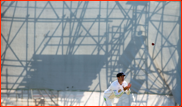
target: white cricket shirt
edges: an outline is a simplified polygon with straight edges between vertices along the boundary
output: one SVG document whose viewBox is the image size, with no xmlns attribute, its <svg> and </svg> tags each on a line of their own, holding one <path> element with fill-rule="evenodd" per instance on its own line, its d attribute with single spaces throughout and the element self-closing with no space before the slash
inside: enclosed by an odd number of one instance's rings
<svg viewBox="0 0 182 107">
<path fill-rule="evenodd" d="M 118 98 L 122 96 L 124 92 L 123 87 L 123 86 L 126 87 L 128 85 L 126 81 L 123 81 L 122 85 L 119 84 L 118 80 L 116 80 L 113 82 L 112 83 L 107 90 L 104 91 L 104 96 L 109 98 L 112 99 L 116 97 Z M 128 96 L 130 93 L 130 88 L 128 92 L 128 90 L 124 91 L 127 93 Z M 118 91 L 121 89 L 121 90 L 119 93 Z"/>
</svg>

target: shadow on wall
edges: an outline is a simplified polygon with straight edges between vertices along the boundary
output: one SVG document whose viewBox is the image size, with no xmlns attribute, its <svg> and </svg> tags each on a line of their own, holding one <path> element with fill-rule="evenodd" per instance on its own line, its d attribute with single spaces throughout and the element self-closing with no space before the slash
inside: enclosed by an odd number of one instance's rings
<svg viewBox="0 0 182 107">
<path fill-rule="evenodd" d="M 28 89 L 32 88 L 37 89 L 41 88 L 50 89 L 63 90 L 90 90 L 89 86 L 93 84 L 92 82 L 97 76 L 95 75 L 99 74 L 101 69 L 105 63 L 105 59 L 109 56 L 101 55 L 38 55 L 34 54 L 33 57 L 33 61 L 31 61 L 30 69 L 28 72 L 27 77 L 24 78 L 20 86 L 24 86 Z M 66 2 L 63 2 L 63 6 L 67 8 L 74 17 L 69 19 L 69 17 L 65 18 L 64 11 L 63 7 L 63 13 L 62 19 L 63 18 L 62 22 L 60 21 L 54 32 L 47 42 L 46 42 L 45 46 L 47 46 L 49 41 L 54 37 L 54 33 L 58 30 L 59 27 L 62 23 L 62 30 L 64 35 L 64 30 L 67 28 L 65 24 L 70 23 L 80 22 L 76 29 L 74 36 L 73 34 L 74 39 L 72 44 L 75 44 L 78 37 L 82 33 L 78 34 L 82 29 L 79 29 L 83 27 L 83 30 L 87 32 L 85 35 L 85 37 L 93 26 L 96 21 L 94 21 L 90 28 L 88 29 L 81 23 L 87 21 L 83 21 L 86 10 L 89 2 L 84 2 L 82 13 L 79 18 L 78 16 L 73 14 L 76 13 L 78 9 L 82 2 L 78 3 L 78 7 L 73 13 L 73 9 L 68 6 Z M 140 50 L 143 43 L 146 39 L 145 37 L 134 37 L 130 42 L 123 52 L 119 59 L 118 64 L 122 64 L 123 73 L 128 69 L 139 50 Z M 140 79 L 132 78 L 133 88 L 132 92 L 137 92 L 141 87 L 145 80 Z M 133 6 L 146 5 L 149 1 L 128 1 L 126 4 Z M 56 15 L 57 14 L 51 4 L 51 2 L 47 2 L 45 6 L 42 10 L 39 16 L 35 19 L 35 23 L 42 22 L 40 17 L 42 13 L 46 7 L 48 3 Z M 97 18 L 91 18 L 91 20 L 99 20 L 99 23 L 102 22 L 108 23 L 110 19 L 109 20 L 109 15 L 106 17 L 104 22 L 100 16 L 100 12 Z M 123 14 L 124 15 L 128 16 L 129 11 L 125 13 L 125 11 L 121 4 L 116 0 L 116 4 Z M 8 68 L 5 72 L 6 82 L 6 90 L 11 83 L 7 79 L 12 75 L 8 75 Z M 6 16 L 6 11 L 16 2 L 11 2 L 6 10 L 2 13 L 2 17 Z M 5 41 L 6 45 L 10 47 L 11 42 L 8 44 L 9 41 L 5 39 L 2 33 L 1 36 Z M 173 87 L 173 91 L 181 89 L 180 85 L 176 85 Z M 176 67 L 176 71 L 181 71 L 179 66 L 181 65 L 179 57 L 178 65 Z M 28 26 L 29 20 L 23 20 L 22 27 L 26 22 Z M 107 74 L 111 77 L 113 73 L 114 75 L 114 70 Z M 2 62 L 2 68 L 4 65 L 5 55 Z M 138 31 L 138 35 L 142 35 L 142 31 Z M 137 12 L 137 7 L 132 7 L 135 8 L 133 12 Z M 138 23 L 131 25 L 136 28 Z M 176 84 L 182 84 L 181 83 L 178 79 Z M 132 17 L 131 21 L 134 21 L 135 17 Z M 17 56 L 18 61 L 23 65 Z M 114 6 L 110 13 L 114 10 L 115 6 Z M 157 28 L 157 32 L 160 32 L 159 28 Z M 133 31 L 133 34 L 136 34 L 136 31 Z M 179 56 L 180 55 L 181 51 L 178 51 Z M 17 84 L 18 78 L 14 84 Z M 145 13 L 141 11 L 141 15 Z M 91 34 L 89 35 L 95 40 Z M 179 76 L 177 73 L 173 75 Z M 100 26 L 98 31 L 101 31 Z M 6 55 L 6 50 L 3 54 Z M 73 19 L 77 21 L 72 22 Z M 15 52 L 10 48 L 13 53 Z M 27 7 L 29 4 L 27 1 Z M 154 10 L 152 14 L 156 12 Z M 152 20 L 150 24 L 153 24 Z M 49 36 L 45 36 L 46 39 Z M 180 50 L 179 46 L 177 50 Z M 176 93 L 176 96 L 180 94 Z M 150 20 L 149 18 L 146 22 Z M 20 30 L 16 33 L 18 34 Z M 59 42 L 59 46 L 60 44 L 62 42 Z M 33 29 L 36 30 L 36 27 Z M 1 5 L 3 5 L 3 1 Z M 26 7 L 25 5 L 26 9 L 29 9 Z M 28 18 L 28 14 L 26 18 Z M 42 45 L 42 41 L 40 45 Z M 70 44 L 67 46 L 71 46 Z M 99 80 L 99 84 L 101 84 Z M 0 84 L 4 84 L 3 82 Z M 27 36 L 28 38 L 28 31 Z M 17 35 L 13 36 L 16 37 Z M 100 42 L 96 43 L 99 44 Z M 59 18 L 59 16 L 56 17 Z M 162 20 L 159 21 L 162 22 Z M 36 6 L 35 9 L 36 11 Z M 44 21 L 47 22 L 49 21 Z M 129 30 L 129 25 L 128 28 Z"/>
<path fill-rule="evenodd" d="M 39 99 L 34 99 L 35 105 L 36 106 L 45 106 L 45 99 L 41 98 L 37 98 Z"/>
<path fill-rule="evenodd" d="M 122 65 L 123 70 L 122 71 L 122 72 L 126 72 L 126 71 L 132 63 L 133 59 L 135 59 L 136 54 L 138 53 L 141 48 L 141 46 L 145 43 L 143 42 L 147 39 L 146 38 L 145 36 L 140 36 L 142 37 L 134 37 L 133 40 L 131 40 L 125 49 L 123 53 L 120 57 L 118 63 L 118 64 Z M 131 91 L 134 92 L 138 92 L 141 88 L 141 87 L 145 80 L 133 78 L 131 82 L 132 86 L 132 87 Z"/>
<path fill-rule="evenodd" d="M 31 68 L 28 74 L 30 78 L 26 78 L 22 81 L 26 81 L 27 83 L 24 88 L 40 89 L 44 88 L 49 90 L 51 86 L 51 89 L 60 90 L 66 90 L 71 88 L 73 90 L 90 90 L 89 86 L 92 85 L 92 81 L 97 78 L 96 77 L 96 76 L 100 71 L 104 64 L 105 58 L 104 60 L 105 56 L 103 55 L 35 55 L 33 56 L 33 60 L 31 63 Z M 25 84 L 19 84 L 21 85 L 19 86 L 23 85 Z"/>
<path fill-rule="evenodd" d="M 131 40 L 125 49 L 123 53 L 120 57 L 118 63 L 118 64 L 122 65 L 123 69 L 123 72 L 125 72 L 131 64 L 133 60 L 133 58 L 134 60 L 137 53 L 138 53 L 141 48 L 141 46 L 145 43 L 143 42 L 147 39 L 146 38 L 145 36 L 140 36 L 142 37 L 134 37 L 133 40 Z"/>
</svg>

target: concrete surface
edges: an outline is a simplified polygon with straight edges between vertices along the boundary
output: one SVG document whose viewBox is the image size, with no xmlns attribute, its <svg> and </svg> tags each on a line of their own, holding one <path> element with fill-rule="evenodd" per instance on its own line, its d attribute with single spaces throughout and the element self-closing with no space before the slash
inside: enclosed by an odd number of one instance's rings
<svg viewBox="0 0 182 107">
<path fill-rule="evenodd" d="M 17 98 L 15 93 L 10 94 L 9 98 L 7 95 L 8 94 L 2 94 L 1 97 L 1 104 L 7 106 L 28 106 L 26 105 L 32 106 L 36 106 L 34 105 L 41 106 L 39 105 L 46 106 L 54 106 L 57 104 L 60 106 L 105 106 L 105 103 L 103 97 L 103 92 L 91 92 L 71 91 L 62 91 L 58 92 L 59 94 L 56 93 L 56 91 L 53 91 L 54 95 L 54 97 L 52 93 L 52 101 L 50 98 L 51 94 L 43 94 L 44 97 L 43 97 L 34 90 L 32 96 L 34 97 L 29 97 L 29 99 L 27 99 L 27 94 L 23 94 L 23 98 L 21 98 L 22 96 L 21 97 L 22 94 L 17 95 Z M 128 94 L 123 94 L 123 96 L 118 99 L 119 98 L 115 98 L 114 101 L 115 106 L 175 106 L 174 98 L 171 96 L 166 95 L 162 95 L 142 94 L 134 94 L 126 95 Z M 23 92 L 26 93 L 26 91 Z M 35 101 L 36 98 L 36 103 Z M 58 94 L 58 98 L 57 96 Z"/>
</svg>

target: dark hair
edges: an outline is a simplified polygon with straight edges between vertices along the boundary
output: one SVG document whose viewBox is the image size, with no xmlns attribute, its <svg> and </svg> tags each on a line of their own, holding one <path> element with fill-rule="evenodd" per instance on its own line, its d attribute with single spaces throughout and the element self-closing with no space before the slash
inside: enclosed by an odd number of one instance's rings
<svg viewBox="0 0 182 107">
<path fill-rule="evenodd" d="M 119 77 L 123 75 L 125 76 L 126 75 L 122 72 L 119 73 L 115 76 L 118 77 Z"/>
</svg>

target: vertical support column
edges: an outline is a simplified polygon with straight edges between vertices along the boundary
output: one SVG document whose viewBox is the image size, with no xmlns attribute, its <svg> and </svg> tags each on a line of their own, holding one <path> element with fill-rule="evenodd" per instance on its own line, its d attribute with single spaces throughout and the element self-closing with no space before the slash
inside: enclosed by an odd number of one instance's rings
<svg viewBox="0 0 182 107">
<path fill-rule="evenodd" d="M 119 31 L 120 29 L 119 34 L 119 45 L 117 46 L 119 46 L 117 58 L 118 58 L 117 60 L 119 61 L 119 56 L 121 55 L 120 49 L 121 51 L 121 45 L 122 41 L 120 40 L 124 40 L 122 38 L 121 30 L 121 26 L 123 25 L 119 26 L 120 27 Z M 117 63 L 118 72 L 122 71 L 121 70 L 121 66 Z"/>
<path fill-rule="evenodd" d="M 64 1 L 62 1 L 63 3 L 63 7 L 62 11 L 63 9 L 62 14 L 62 56 L 63 54 L 63 49 L 64 51 L 63 47 L 64 49 L 63 42 L 63 38 L 64 40 L 63 36 L 64 24 L 64 16 L 63 18 L 64 14 Z"/>
<path fill-rule="evenodd" d="M 8 68 L 6 68 L 6 89 L 8 90 Z M 8 93 L 8 91 L 6 92 Z"/>
<path fill-rule="evenodd" d="M 106 39 L 106 44 L 105 42 L 106 46 L 106 88 L 108 88 L 108 35 L 109 37 L 108 30 L 109 26 L 108 25 L 108 9 L 109 1 L 107 1 L 107 5 L 106 18 L 107 22 L 106 20 L 106 35 L 105 33 Z"/>
<path fill-rule="evenodd" d="M 100 43 L 99 40 L 100 42 L 100 23 L 101 11 L 101 1 L 99 1 L 99 10 L 98 21 L 99 19 L 98 26 L 98 43 Z M 97 52 L 98 56 L 100 52 L 100 46 L 98 46 L 98 54 Z M 101 44 L 97 44 L 99 45 Z"/>
<path fill-rule="evenodd" d="M 100 43 L 102 42 L 100 41 L 100 17 L 101 17 L 101 1 L 99 1 L 99 16 L 98 16 L 99 22 L 98 22 L 98 42 L 99 44 L 98 45 L 100 45 L 100 46 L 98 46 L 98 53 L 97 53 L 99 55 L 100 54 L 100 47 L 101 46 Z M 101 98 L 101 92 L 100 92 L 100 96 L 99 96 L 99 106 L 100 106 L 100 98 Z M 100 88 L 100 91 L 101 91 L 101 83 L 99 83 L 99 88 Z M 98 76 L 99 76 L 99 80 L 100 80 L 100 74 L 101 72 L 100 72 Z M 100 42 L 99 42 L 100 41 Z"/>
<path fill-rule="evenodd" d="M 28 95 L 27 100 L 28 102 L 27 103 L 29 107 L 29 100 L 30 94 L 30 90 L 28 89 L 27 91 Z"/>
<path fill-rule="evenodd" d="M 70 13 L 70 17 L 69 30 L 69 43 L 67 49 L 68 54 L 72 54 L 73 51 L 71 50 L 75 48 L 74 47 L 71 42 L 71 35 L 72 33 L 71 28 L 72 14 L 72 1 L 70 1 L 70 11 L 71 9 Z"/>
<path fill-rule="evenodd" d="M 137 5 L 134 5 L 134 13 L 133 11 L 134 15 L 134 26 L 133 39 L 133 43 L 136 43 L 134 39 L 136 37 L 136 33 L 137 23 Z M 134 59 L 134 68 L 136 64 L 136 62 L 135 57 Z M 136 69 L 134 69 L 135 74 L 136 73 Z"/>
<path fill-rule="evenodd" d="M 35 53 L 36 48 L 35 50 L 36 47 L 36 20 L 37 22 L 36 15 L 36 7 L 37 1 L 35 1 L 34 16 L 34 55 Z"/>
<path fill-rule="evenodd" d="M 136 26 L 137 18 L 136 20 L 137 16 L 137 5 L 133 5 L 132 19 L 132 39 L 131 40 L 134 44 L 135 42 L 135 40 L 134 40 L 136 33 Z M 136 71 L 134 68 L 132 71 L 134 70 L 134 75 L 136 72 Z M 134 60 L 134 65 L 136 65 L 135 61 L 135 57 Z M 133 68 L 132 66 L 131 68 Z M 136 78 L 136 77 L 135 76 L 135 78 Z"/>
<path fill-rule="evenodd" d="M 31 97 L 33 100 L 33 93 L 32 89 L 30 89 L 31 93 Z"/>
<path fill-rule="evenodd" d="M 110 47 L 111 47 L 109 52 L 111 53 L 109 53 L 110 59 L 109 63 L 110 61 L 109 69 L 110 67 L 110 75 L 109 73 L 110 77 L 110 83 L 112 80 L 112 73 L 114 68 L 113 65 L 113 58 L 114 52 L 113 54 L 114 48 L 113 50 L 114 46 L 114 44 L 113 40 L 114 42 L 113 38 L 114 34 L 113 31 L 114 33 L 113 26 L 111 26 L 112 31 L 110 32 L 112 33 L 108 32 L 108 34 L 111 34 L 111 38 L 109 40 Z"/>
<path fill-rule="evenodd" d="M 21 105 L 23 101 L 23 90 L 21 90 Z"/>
<path fill-rule="evenodd" d="M 112 34 L 110 34 L 110 24 L 108 24 L 108 30 L 107 31 L 108 37 L 107 35 L 108 39 L 108 47 L 109 45 L 108 50 L 108 54 L 107 54 L 109 58 L 108 65 L 109 70 L 108 71 L 108 75 L 112 74 L 111 73 L 112 62 L 110 61 L 111 57 L 111 52 L 110 54 L 111 50 L 111 46 L 112 48 L 111 43 L 111 38 L 109 36 L 112 36 Z M 111 80 L 111 76 L 108 76 L 109 82 L 108 80 L 109 84 Z M 110 46 L 110 51 L 109 49 Z"/>
<path fill-rule="evenodd" d="M 165 7 L 165 3 L 164 2 L 162 2 L 162 15 L 161 15 L 161 32 L 163 34 L 163 15 L 164 15 L 164 7 Z M 163 47 L 161 47 L 161 69 L 163 70 Z M 161 46 L 163 45 L 163 36 L 161 36 Z M 170 90 L 170 87 L 169 90 Z M 163 74 L 161 73 L 161 74 Z M 160 31 L 160 30 L 159 30 Z M 162 71 L 161 71 L 162 72 Z M 165 78 L 164 78 L 165 79 Z"/>
<path fill-rule="evenodd" d="M 17 100 L 18 102 L 17 97 L 17 90 L 15 90 L 16 92 L 16 107 L 17 105 Z"/>
<path fill-rule="evenodd" d="M 145 20 L 146 18 L 145 23 L 145 38 L 146 36 L 145 43 L 145 51 L 144 49 L 145 53 L 145 64 L 146 78 L 146 89 L 148 89 L 148 69 L 149 71 L 148 66 L 148 59 L 147 61 L 148 57 L 148 27 L 149 19 L 148 20 L 149 16 L 150 9 L 149 11 L 150 7 L 150 1 L 147 5 L 146 3 L 145 10 Z M 148 93 L 147 91 L 147 102 L 148 101 Z M 147 105 L 148 102 L 147 103 L 146 101 L 146 107 L 148 104 Z"/>
<path fill-rule="evenodd" d="M 59 90 L 57 90 L 57 103 L 59 106 Z"/>
<path fill-rule="evenodd" d="M 29 7 L 28 9 L 29 5 L 29 1 L 27 1 L 27 13 L 26 26 L 26 77 L 28 80 L 28 73 L 27 66 L 28 62 L 27 64 L 28 56 L 28 11 Z M 27 102 L 27 106 L 29 106 L 29 90 L 28 88 L 28 93 Z"/>
</svg>

